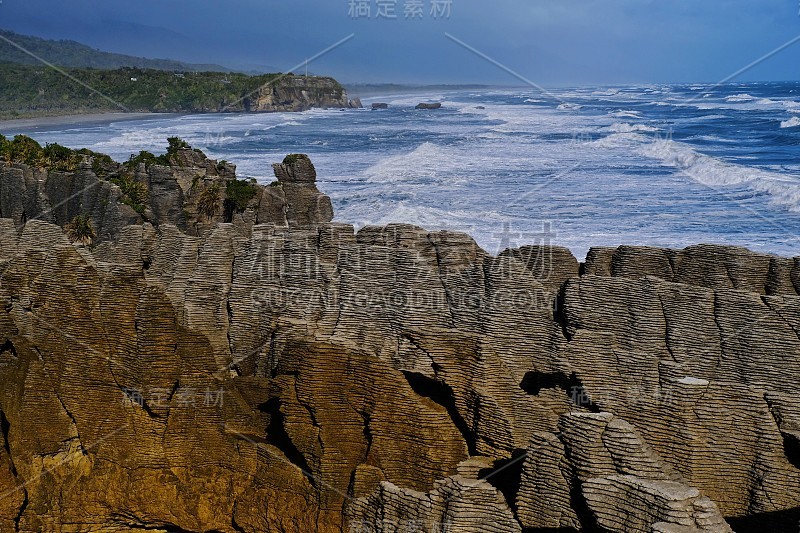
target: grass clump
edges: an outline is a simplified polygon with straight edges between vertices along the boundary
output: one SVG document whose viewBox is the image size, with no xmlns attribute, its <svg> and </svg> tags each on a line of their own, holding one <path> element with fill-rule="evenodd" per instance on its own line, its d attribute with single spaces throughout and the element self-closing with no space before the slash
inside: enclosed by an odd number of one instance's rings
<svg viewBox="0 0 800 533">
<path fill-rule="evenodd" d="M 166 153 L 157 156 L 149 151 L 144 150 L 140 151 L 138 155 L 131 155 L 129 159 L 124 165 L 129 170 L 135 170 L 140 164 L 144 164 L 146 168 L 154 165 L 165 166 L 172 166 L 174 161 L 172 157 L 182 150 L 193 150 L 188 142 L 178 137 L 169 137 L 167 140 L 168 144 Z"/>
<path fill-rule="evenodd" d="M 93 227 L 91 218 L 86 213 L 75 216 L 64 228 L 71 243 L 78 243 L 87 246 L 91 244 L 96 237 L 96 233 Z"/>
<path fill-rule="evenodd" d="M 198 215 L 205 217 L 209 222 L 220 210 L 220 186 L 217 184 L 213 184 L 201 193 L 198 199 L 197 208 Z"/>
</svg>

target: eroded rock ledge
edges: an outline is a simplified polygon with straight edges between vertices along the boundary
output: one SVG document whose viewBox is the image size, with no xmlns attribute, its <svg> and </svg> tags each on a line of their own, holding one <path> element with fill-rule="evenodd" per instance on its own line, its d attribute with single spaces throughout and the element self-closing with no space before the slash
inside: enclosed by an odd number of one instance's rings
<svg viewBox="0 0 800 533">
<path fill-rule="evenodd" d="M 800 509 L 800 403 L 796 393 L 800 372 L 800 266 L 797 260 L 766 256 L 734 248 L 699 246 L 680 251 L 645 248 L 594 249 L 582 265 L 565 248 L 527 247 L 489 256 L 467 235 L 396 225 L 360 229 L 331 222 L 325 209 L 304 209 L 294 200 L 280 204 L 287 217 L 264 224 L 261 217 L 212 222 L 198 230 L 165 220 L 120 225 L 91 248 L 71 245 L 60 226 L 39 220 L 0 219 L 0 460 L 0 531 L 382 531 L 629 531 L 654 532 L 794 530 Z M 275 168 L 286 198 L 313 181 L 310 163 L 299 156 Z M 12 167 L 2 179 L 22 173 L 22 183 L 52 204 L 39 181 Z"/>
</svg>

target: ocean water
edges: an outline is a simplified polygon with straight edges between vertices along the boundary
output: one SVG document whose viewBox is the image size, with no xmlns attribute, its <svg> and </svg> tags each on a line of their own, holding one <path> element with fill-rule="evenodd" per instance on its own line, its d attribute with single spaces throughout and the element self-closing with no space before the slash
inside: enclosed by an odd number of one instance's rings
<svg viewBox="0 0 800 533">
<path fill-rule="evenodd" d="M 800 255 L 800 83 L 727 85 L 714 88 L 698 85 L 662 85 L 557 89 L 546 94 L 527 88 L 416 93 L 363 99 L 366 106 L 375 101 L 389 102 L 389 110 L 314 110 L 302 113 L 174 116 L 95 124 L 1 131 L 5 134 L 26 133 L 41 141 L 102 151 L 121 161 L 140 148 L 163 153 L 166 137 L 178 135 L 215 158 L 236 163 L 239 174 L 267 182 L 274 180 L 270 165 L 292 152 L 309 153 L 318 170 L 319 188 L 333 199 L 336 220 L 358 226 L 396 222 L 414 223 L 432 230 L 447 229 L 470 233 L 484 249 L 495 254 L 512 245 L 551 243 L 566 246 L 581 259 L 590 246 L 643 245 L 679 247 L 700 243 L 738 244 L 754 250 L 788 256 Z M 436 111 L 416 111 L 413 106 L 422 101 L 442 101 L 445 107 Z"/>
</svg>

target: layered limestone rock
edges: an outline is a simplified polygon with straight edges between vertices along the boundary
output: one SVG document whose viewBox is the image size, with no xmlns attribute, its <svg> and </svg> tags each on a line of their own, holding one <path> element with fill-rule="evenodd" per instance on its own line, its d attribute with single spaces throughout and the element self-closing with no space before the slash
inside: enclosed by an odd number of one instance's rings
<svg viewBox="0 0 800 533">
<path fill-rule="evenodd" d="M 316 188 L 316 172 L 307 156 L 297 155 L 276 166 L 277 181 L 270 186 L 236 178 L 236 166 L 209 159 L 201 152 L 187 146 L 169 153 L 166 161 L 151 161 L 122 165 L 112 163 L 99 168 L 94 158 L 86 157 L 77 172 L 62 172 L 37 169 L 25 164 L 0 161 L 0 217 L 12 219 L 19 229 L 29 220 L 41 220 L 65 226 L 78 215 L 88 215 L 96 233 L 95 243 L 117 239 L 124 228 L 146 222 L 155 226 L 170 224 L 189 234 L 199 235 L 211 231 L 219 223 L 233 223 L 246 235 L 255 224 L 273 223 L 279 226 L 316 224 L 330 222 L 333 216 L 330 199 Z M 130 182 L 144 188 L 147 197 L 134 203 L 127 192 Z M 199 208 L 204 195 L 211 195 L 215 209 L 203 211 Z M 291 178 L 296 173 L 303 176 L 302 180 Z M 236 192 L 242 197 L 231 197 Z"/>
<path fill-rule="evenodd" d="M 266 84 L 240 102 L 245 112 L 305 111 L 313 107 L 322 108 L 346 108 L 361 107 L 359 99 L 349 100 L 345 90 L 334 78 L 299 76 L 289 75 L 281 78 L 278 82 Z"/>
<path fill-rule="evenodd" d="M 738 249 L 702 246 L 680 251 L 635 248 L 593 249 L 583 266 L 565 249 L 535 245 L 490 256 L 465 235 L 399 224 L 361 229 L 331 222 L 330 202 L 315 189 L 316 170 L 305 156 L 291 156 L 275 167 L 276 185 L 262 188 L 227 222 L 223 211 L 193 227 L 171 221 L 169 198 L 187 197 L 185 185 L 201 191 L 230 180 L 234 170 L 181 150 L 183 166 L 137 169 L 137 177 L 165 192 L 147 207 L 159 220 L 120 225 L 92 247 L 72 246 L 59 225 L 18 214 L 58 204 L 33 170 L 6 165 L 0 181 L 0 239 L 0 491 L 0 531 L 381 531 L 730 531 L 791 530 L 800 518 L 800 409 L 795 390 L 800 379 L 800 297 L 795 293 L 795 260 L 763 256 Z"/>
</svg>

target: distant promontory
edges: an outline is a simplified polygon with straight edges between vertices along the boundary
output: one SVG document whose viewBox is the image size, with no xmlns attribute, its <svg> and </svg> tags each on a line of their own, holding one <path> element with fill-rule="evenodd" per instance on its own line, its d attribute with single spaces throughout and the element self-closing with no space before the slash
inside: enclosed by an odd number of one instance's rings
<svg viewBox="0 0 800 533">
<path fill-rule="evenodd" d="M 112 112 L 212 113 L 223 112 L 256 112 L 301 111 L 316 107 L 327 108 L 360 107 L 360 101 L 349 101 L 345 90 L 334 78 L 288 74 L 249 75 L 238 73 L 208 72 L 177 72 L 135 68 L 124 68 L 109 70 L 78 68 L 56 70 L 48 67 L 16 64 L 0 64 L 0 84 L 4 89 L 0 98 L 0 119 Z"/>
</svg>

